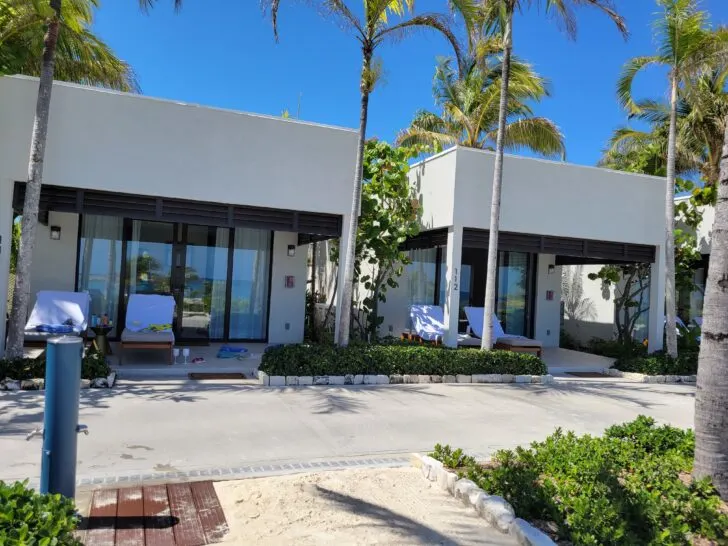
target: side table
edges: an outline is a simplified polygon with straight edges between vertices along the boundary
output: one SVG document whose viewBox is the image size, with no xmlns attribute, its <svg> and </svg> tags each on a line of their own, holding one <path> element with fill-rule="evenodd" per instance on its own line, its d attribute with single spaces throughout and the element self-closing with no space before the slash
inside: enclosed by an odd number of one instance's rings
<svg viewBox="0 0 728 546">
<path fill-rule="evenodd" d="M 101 353 L 105 355 L 111 355 L 112 353 L 111 347 L 108 341 L 107 337 L 113 327 L 107 326 L 96 326 L 89 328 L 94 332 L 95 336 L 93 343 L 93 346 Z"/>
</svg>

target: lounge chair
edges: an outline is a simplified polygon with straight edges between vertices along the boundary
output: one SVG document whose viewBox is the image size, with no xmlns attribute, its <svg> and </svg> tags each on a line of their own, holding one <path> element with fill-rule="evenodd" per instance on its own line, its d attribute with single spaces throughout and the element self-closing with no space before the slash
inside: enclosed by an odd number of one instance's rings
<svg viewBox="0 0 728 546">
<path fill-rule="evenodd" d="M 121 335 L 119 365 L 121 365 L 125 349 L 158 349 L 168 352 L 169 365 L 173 363 L 173 348 L 175 341 L 172 325 L 175 305 L 175 301 L 172 296 L 149 294 L 131 294 L 127 307 L 125 328 Z"/>
<path fill-rule="evenodd" d="M 409 307 L 413 330 L 415 331 L 416 339 L 437 344 L 441 343 L 447 331 L 444 321 L 444 313 L 442 307 L 430 305 L 413 305 Z M 479 340 L 467 334 L 458 334 L 458 345 L 475 346 L 479 345 Z"/>
<path fill-rule="evenodd" d="M 524 336 L 509 334 L 505 333 L 500 322 L 495 314 L 493 316 L 493 337 L 495 349 L 507 350 L 519 352 L 531 352 L 541 357 L 543 349 L 542 342 Z M 468 320 L 471 331 L 477 336 L 482 338 L 484 326 L 484 308 L 478 307 L 465 307 L 464 310 Z"/>
<path fill-rule="evenodd" d="M 36 343 L 43 343 L 50 338 L 65 335 L 85 337 L 88 326 L 88 318 L 90 303 L 90 295 L 86 292 L 48 291 L 39 291 L 33 308 L 24 330 L 25 341 L 31 344 Z"/>
</svg>

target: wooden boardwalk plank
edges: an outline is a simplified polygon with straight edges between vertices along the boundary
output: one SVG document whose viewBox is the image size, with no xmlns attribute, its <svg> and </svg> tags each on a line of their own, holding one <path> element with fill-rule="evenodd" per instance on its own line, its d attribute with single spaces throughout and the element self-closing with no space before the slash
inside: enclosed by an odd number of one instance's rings
<svg viewBox="0 0 728 546">
<path fill-rule="evenodd" d="M 116 528 L 116 546 L 137 546 L 144 545 L 144 519 L 143 496 L 141 487 L 119 489 L 118 494 L 118 502 Z"/>
<path fill-rule="evenodd" d="M 111 490 L 99 490 L 94 492 L 89 513 L 88 529 L 85 544 L 88 546 L 114 546 L 115 540 L 115 526 L 117 510 L 117 496 L 118 490 L 113 489 Z"/>
<path fill-rule="evenodd" d="M 173 521 L 171 517 L 166 486 L 161 485 L 143 487 L 144 533 L 145 541 L 147 546 L 175 546 L 173 527 Z"/>
<path fill-rule="evenodd" d="M 205 535 L 194 502 L 191 490 L 189 483 L 167 484 L 167 489 L 171 514 L 178 519 L 174 527 L 174 535 L 177 546 L 198 546 L 206 544 Z"/>
<path fill-rule="evenodd" d="M 221 541 L 229 529 L 221 506 L 212 482 L 207 481 L 203 482 L 195 482 L 190 485 L 193 497 L 207 542 L 210 544 Z"/>
</svg>

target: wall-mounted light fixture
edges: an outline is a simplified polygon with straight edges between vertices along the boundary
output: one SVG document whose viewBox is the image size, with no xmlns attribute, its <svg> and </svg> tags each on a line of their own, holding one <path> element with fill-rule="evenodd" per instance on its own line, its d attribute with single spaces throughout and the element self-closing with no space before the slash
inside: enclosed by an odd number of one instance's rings
<svg viewBox="0 0 728 546">
<path fill-rule="evenodd" d="M 550 275 L 554 273 L 555 271 L 555 265 L 553 264 L 549 264 L 548 267 L 548 274 Z"/>
<path fill-rule="evenodd" d="M 287 255 L 290 257 L 294 257 L 296 252 L 296 246 L 294 245 L 288 245 L 287 248 Z"/>
<path fill-rule="evenodd" d="M 61 238 L 61 227 L 59 226 L 51 226 L 50 229 L 50 239 L 55 240 L 60 240 Z"/>
</svg>

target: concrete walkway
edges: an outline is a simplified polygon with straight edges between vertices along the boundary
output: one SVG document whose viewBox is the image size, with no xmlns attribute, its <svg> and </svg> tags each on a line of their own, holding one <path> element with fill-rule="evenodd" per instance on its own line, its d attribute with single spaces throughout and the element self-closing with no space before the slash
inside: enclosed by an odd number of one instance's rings
<svg viewBox="0 0 728 546">
<path fill-rule="evenodd" d="M 164 472 L 206 472 L 250 465 L 296 463 L 357 457 L 373 457 L 429 450 L 438 442 L 459 446 L 479 455 L 544 438 L 557 427 L 598 434 L 606 427 L 645 414 L 681 427 L 693 426 L 694 387 L 683 385 L 657 385 L 632 383 L 624 380 L 563 378 L 554 385 L 461 385 L 455 384 L 336 387 L 265 388 L 243 383 L 179 381 L 122 381 L 113 389 L 82 391 L 80 422 L 89 426 L 90 435 L 79 437 L 78 479 L 114 477 L 135 481 L 146 474 Z M 1 392 L 0 405 L 0 479 L 39 479 L 41 438 L 25 441 L 26 433 L 43 423 L 43 394 L 38 392 Z"/>
</svg>

